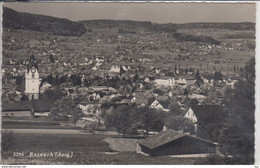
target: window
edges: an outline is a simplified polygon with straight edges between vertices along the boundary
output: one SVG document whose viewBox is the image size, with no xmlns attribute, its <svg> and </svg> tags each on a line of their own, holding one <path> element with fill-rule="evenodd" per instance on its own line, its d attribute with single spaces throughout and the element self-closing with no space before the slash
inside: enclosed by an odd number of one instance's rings
<svg viewBox="0 0 260 168">
<path fill-rule="evenodd" d="M 33 78 L 35 78 L 35 74 L 33 72 L 32 77 Z"/>
<path fill-rule="evenodd" d="M 11 115 L 14 115 L 14 113 L 11 113 Z"/>
</svg>

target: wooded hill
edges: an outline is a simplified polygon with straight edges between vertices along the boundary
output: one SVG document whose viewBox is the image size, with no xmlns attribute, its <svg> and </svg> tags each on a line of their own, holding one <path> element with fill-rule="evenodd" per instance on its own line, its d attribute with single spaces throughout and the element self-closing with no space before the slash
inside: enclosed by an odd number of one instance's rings
<svg viewBox="0 0 260 168">
<path fill-rule="evenodd" d="M 68 36 L 80 36 L 86 32 L 86 30 L 82 24 L 75 22 L 73 22 L 67 19 L 62 19 L 53 17 L 26 13 L 18 12 L 9 8 L 4 7 L 3 10 L 3 28 L 21 29 L 37 31 L 51 33 L 49 34 Z"/>
</svg>

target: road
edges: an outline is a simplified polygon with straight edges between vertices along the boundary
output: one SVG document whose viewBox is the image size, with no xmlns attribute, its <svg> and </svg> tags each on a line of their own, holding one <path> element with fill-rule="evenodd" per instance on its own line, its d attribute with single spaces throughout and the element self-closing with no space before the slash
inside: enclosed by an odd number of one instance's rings
<svg viewBox="0 0 260 168">
<path fill-rule="evenodd" d="M 94 134 L 111 135 L 118 135 L 118 133 L 117 132 L 109 131 L 95 131 L 95 133 L 84 132 L 84 130 L 80 130 L 64 129 L 9 129 L 7 130 L 11 130 L 16 134 L 54 134 L 75 135 Z M 3 130 L 5 130 L 4 128 Z"/>
</svg>

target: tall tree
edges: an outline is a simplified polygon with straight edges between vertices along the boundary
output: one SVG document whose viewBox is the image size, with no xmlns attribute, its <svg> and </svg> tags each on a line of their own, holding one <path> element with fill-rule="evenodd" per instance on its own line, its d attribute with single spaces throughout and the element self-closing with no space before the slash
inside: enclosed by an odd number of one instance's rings
<svg viewBox="0 0 260 168">
<path fill-rule="evenodd" d="M 188 119 L 183 116 L 179 115 L 170 115 L 165 118 L 165 124 L 167 127 L 177 131 L 190 132 L 188 133 L 194 134 L 194 124 Z"/>
<path fill-rule="evenodd" d="M 131 118 L 131 109 L 126 107 L 123 107 L 113 110 L 111 114 L 109 114 L 105 115 L 105 126 L 108 128 L 116 128 L 117 132 L 123 134 L 124 137 L 126 134 L 131 132 L 131 129 L 130 129 L 133 123 L 133 122 Z"/>
<path fill-rule="evenodd" d="M 221 130 L 222 133 L 219 139 L 220 148 L 222 153 L 229 155 L 232 155 L 232 164 L 254 164 L 254 130 L 255 119 L 254 115 L 255 111 L 255 100 L 254 96 L 255 92 L 254 88 L 255 86 L 255 59 L 251 59 L 247 64 L 244 69 L 240 76 L 240 80 L 236 84 L 234 90 L 227 90 L 226 95 L 225 101 L 227 113 L 225 119 L 223 123 L 223 127 Z"/>
<path fill-rule="evenodd" d="M 52 113 L 53 117 L 58 116 L 63 116 L 67 124 L 69 118 L 71 115 L 74 124 L 76 124 L 77 120 L 83 115 L 81 109 L 79 109 L 75 101 L 72 99 L 68 97 L 64 97 L 60 99 L 59 99 L 54 102 L 54 106 L 51 109 L 51 115 Z"/>
<path fill-rule="evenodd" d="M 144 130 L 144 137 L 147 137 L 149 132 L 152 131 L 161 131 L 164 125 L 163 120 L 163 112 L 157 111 L 154 109 L 148 108 L 150 107 L 144 106 L 146 107 L 138 108 L 137 110 L 136 121 L 139 125 L 139 128 Z"/>
</svg>

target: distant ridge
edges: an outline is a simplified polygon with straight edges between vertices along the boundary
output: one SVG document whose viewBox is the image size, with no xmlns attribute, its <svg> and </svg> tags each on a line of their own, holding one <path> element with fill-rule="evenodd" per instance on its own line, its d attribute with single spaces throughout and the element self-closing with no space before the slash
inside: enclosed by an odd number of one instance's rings
<svg viewBox="0 0 260 168">
<path fill-rule="evenodd" d="M 45 32 L 56 35 L 71 36 L 80 36 L 86 32 L 86 30 L 82 24 L 75 22 L 73 22 L 67 19 L 62 19 L 53 17 L 26 13 L 18 12 L 9 8 L 5 7 L 3 7 L 3 28 L 21 29 L 37 31 L 41 32 Z"/>
<path fill-rule="evenodd" d="M 85 20 L 77 22 L 74 22 L 67 19 L 56 18 L 51 16 L 46 16 L 26 13 L 18 12 L 12 9 L 3 6 L 3 28 L 21 29 L 37 31 L 41 32 L 45 32 L 56 35 L 71 36 L 80 36 L 86 32 L 86 28 L 109 28 L 116 27 L 120 29 L 120 32 L 127 33 L 134 33 L 136 28 L 146 29 L 150 31 L 165 32 L 176 33 L 180 29 L 218 29 L 241 30 L 255 30 L 255 23 L 246 22 L 236 23 L 207 22 L 199 22 L 179 24 L 169 23 L 165 24 L 161 24 L 153 23 L 149 21 L 143 21 L 121 20 L 111 20 L 107 19 L 93 20 Z M 181 36 L 177 36 L 179 37 L 184 38 Z"/>
<path fill-rule="evenodd" d="M 233 22 L 235 23 L 229 22 L 196 22 L 179 24 L 171 23 L 157 24 L 159 23 L 153 23 L 149 21 L 142 21 L 122 20 L 116 20 L 104 19 L 101 19 L 97 20 L 83 20 L 79 22 L 81 23 L 89 25 L 87 26 L 100 27 L 105 27 L 118 26 L 127 25 L 131 27 L 141 27 L 149 29 L 160 29 L 160 28 L 168 30 L 185 29 L 206 29 L 215 28 L 219 29 L 240 30 L 255 30 L 255 23 L 247 22 Z"/>
<path fill-rule="evenodd" d="M 247 22 L 233 23 L 227 22 L 229 23 L 215 22 L 195 22 L 193 23 L 177 24 L 177 29 L 203 29 L 214 28 L 221 29 L 238 30 L 255 30 L 255 23 Z"/>
</svg>

